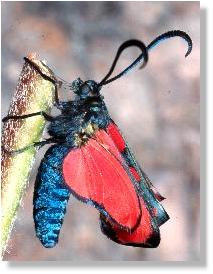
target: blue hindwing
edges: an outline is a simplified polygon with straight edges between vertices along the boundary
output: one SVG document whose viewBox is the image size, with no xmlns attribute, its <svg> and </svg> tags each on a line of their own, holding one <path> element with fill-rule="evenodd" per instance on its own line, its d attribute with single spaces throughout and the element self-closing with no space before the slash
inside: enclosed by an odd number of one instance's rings
<svg viewBox="0 0 213 274">
<path fill-rule="evenodd" d="M 34 207 L 33 212 L 36 234 L 36 235 L 44 246 L 48 248 L 53 247 L 57 244 L 60 231 L 63 221 L 66 210 L 66 206 L 70 195 L 70 191 L 65 185 L 61 169 L 62 164 L 65 156 L 70 149 L 64 146 L 55 145 L 49 148 L 41 162 L 38 172 L 35 185 L 33 203 Z"/>
</svg>

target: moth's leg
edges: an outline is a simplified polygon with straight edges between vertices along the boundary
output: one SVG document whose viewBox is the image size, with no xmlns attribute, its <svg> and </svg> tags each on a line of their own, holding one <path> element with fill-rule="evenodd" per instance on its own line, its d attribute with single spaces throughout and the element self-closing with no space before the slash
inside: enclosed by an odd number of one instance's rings
<svg viewBox="0 0 213 274">
<path fill-rule="evenodd" d="M 51 121 L 54 120 L 54 117 L 53 117 L 49 115 L 45 112 L 44 111 L 41 111 L 37 112 L 24 115 L 9 115 L 3 118 L 2 121 L 3 122 L 5 122 L 11 119 L 17 120 L 21 119 L 25 119 L 30 117 L 39 116 L 39 115 L 44 117 L 47 121 Z"/>
<path fill-rule="evenodd" d="M 52 145 L 47 151 L 42 160 L 38 171 L 34 190 L 33 205 L 33 212 L 35 227 L 36 235 L 44 246 L 47 248 L 53 247 L 57 244 L 60 231 L 63 221 L 66 210 L 67 203 L 70 196 L 70 192 L 66 185 L 64 181 L 62 172 L 61 167 L 65 156 L 70 148 L 59 145 Z"/>
<path fill-rule="evenodd" d="M 58 81 L 54 83 L 55 89 L 54 99 L 54 103 L 53 103 L 55 107 L 61 110 L 65 109 L 63 108 L 66 107 L 68 105 L 70 105 L 70 102 L 62 101 L 61 101 L 59 96 L 58 89 L 59 88 L 62 86 L 62 83 L 59 79 Z"/>
<path fill-rule="evenodd" d="M 59 83 L 54 83 L 55 89 L 55 94 L 54 95 L 55 99 L 54 104 L 56 107 L 60 106 L 60 102 L 61 103 L 59 99 L 58 87 L 58 85 L 60 89 L 61 85 L 61 82 L 57 82 Z"/>
<path fill-rule="evenodd" d="M 54 85 L 55 89 L 54 99 L 55 99 L 54 105 L 58 105 L 60 103 L 58 93 L 58 86 L 60 87 L 62 82 L 52 78 L 42 72 L 38 66 L 36 64 L 26 57 L 24 57 L 25 61 L 29 63 L 43 78 L 49 81 Z M 43 67 L 44 66 L 46 67 L 48 71 L 50 70 L 48 66 L 47 65 L 43 63 Z M 54 74 L 53 71 L 52 74 Z"/>
<path fill-rule="evenodd" d="M 43 141 L 37 142 L 35 142 L 29 145 L 17 150 L 10 150 L 6 148 L 3 146 L 2 145 L 2 150 L 7 153 L 13 156 L 18 155 L 16 154 L 22 153 L 33 147 L 41 147 L 47 144 L 54 143 L 58 142 L 54 139 L 56 138 L 50 138 L 48 139 Z"/>
</svg>

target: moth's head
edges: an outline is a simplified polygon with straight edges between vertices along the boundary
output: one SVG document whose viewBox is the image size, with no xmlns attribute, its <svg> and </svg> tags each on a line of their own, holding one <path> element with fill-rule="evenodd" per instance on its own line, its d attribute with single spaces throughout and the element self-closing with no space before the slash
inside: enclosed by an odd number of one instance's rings
<svg viewBox="0 0 213 274">
<path fill-rule="evenodd" d="M 101 87 L 93 80 L 88 80 L 84 82 L 79 78 L 78 78 L 71 83 L 71 87 L 72 91 L 80 97 L 80 99 L 85 99 L 89 97 L 97 97 L 100 95 L 100 91 Z"/>
</svg>

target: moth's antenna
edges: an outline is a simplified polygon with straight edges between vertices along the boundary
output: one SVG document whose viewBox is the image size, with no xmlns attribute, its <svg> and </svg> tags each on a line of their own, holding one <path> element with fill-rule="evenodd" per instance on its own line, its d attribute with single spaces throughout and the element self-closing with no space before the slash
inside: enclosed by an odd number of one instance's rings
<svg viewBox="0 0 213 274">
<path fill-rule="evenodd" d="M 158 44 L 164 40 L 174 37 L 180 37 L 186 41 L 188 45 L 187 51 L 185 55 L 186 58 L 189 54 L 190 54 L 192 50 L 192 46 L 193 44 L 191 39 L 189 35 L 186 33 L 182 31 L 178 30 L 172 30 L 174 31 L 169 31 L 163 34 L 162 34 L 156 38 L 148 45 L 147 49 L 149 50 L 153 48 L 158 45 Z"/>
<path fill-rule="evenodd" d="M 98 86 L 100 87 L 109 83 L 121 77 L 129 72 L 137 65 L 142 62 L 143 62 L 141 67 L 140 68 L 144 67 L 148 61 L 148 51 L 150 50 L 159 44 L 164 40 L 169 39 L 173 37 L 179 37 L 183 39 L 187 42 L 188 46 L 185 56 L 186 57 L 191 53 L 193 44 L 191 39 L 189 35 L 183 31 L 177 30 L 172 30 L 174 31 L 169 31 L 163 34 L 162 34 L 156 38 L 146 47 L 145 45 L 142 41 L 136 40 L 129 40 L 125 42 L 120 46 L 110 69 L 106 76 L 99 82 Z M 114 77 L 110 79 L 109 78 L 113 72 L 119 58 L 122 52 L 127 48 L 132 46 L 136 46 L 140 48 L 142 51 L 138 58 L 125 69 L 120 73 Z"/>
<path fill-rule="evenodd" d="M 145 66 L 148 61 L 148 53 L 147 48 L 143 42 L 138 40 L 133 39 L 125 42 L 120 46 L 118 50 L 114 60 L 110 69 L 106 76 L 100 81 L 98 85 L 101 86 L 105 85 L 119 78 L 124 75 L 130 70 L 143 60 L 143 62 L 141 68 Z M 135 61 L 129 66 L 116 76 L 110 79 L 108 79 L 113 72 L 119 58 L 121 54 L 125 49 L 129 47 L 132 47 L 135 46 L 141 49 L 142 53 Z M 141 56 L 142 54 L 143 58 L 141 58 Z"/>
</svg>

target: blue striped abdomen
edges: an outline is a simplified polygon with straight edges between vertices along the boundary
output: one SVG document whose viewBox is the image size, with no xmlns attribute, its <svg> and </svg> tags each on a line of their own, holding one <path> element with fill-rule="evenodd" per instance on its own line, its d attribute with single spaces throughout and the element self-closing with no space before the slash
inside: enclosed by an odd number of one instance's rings
<svg viewBox="0 0 213 274">
<path fill-rule="evenodd" d="M 37 176 L 35 186 L 33 203 L 34 207 L 33 212 L 36 234 L 36 235 L 40 240 L 43 245 L 48 248 L 53 247 L 57 244 L 60 231 L 63 221 L 66 210 L 66 206 L 70 195 L 70 190 L 66 187 L 61 170 L 62 163 L 65 156 L 69 150 L 69 148 L 63 146 L 55 145 L 48 149 L 40 165 Z"/>
</svg>

